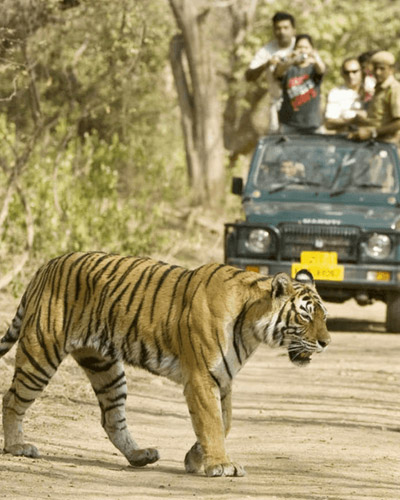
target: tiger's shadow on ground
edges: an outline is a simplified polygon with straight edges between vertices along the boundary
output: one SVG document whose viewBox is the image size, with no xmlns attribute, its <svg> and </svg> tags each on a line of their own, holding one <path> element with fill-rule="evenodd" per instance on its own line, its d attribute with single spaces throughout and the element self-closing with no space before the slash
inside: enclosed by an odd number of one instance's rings
<svg viewBox="0 0 400 500">
<path fill-rule="evenodd" d="M 385 323 L 381 322 L 368 320 L 336 317 L 334 318 L 328 318 L 327 323 L 328 330 L 334 332 L 340 332 L 363 333 L 386 333 Z"/>
<path fill-rule="evenodd" d="M 61 457 L 53 455 L 47 455 L 42 457 L 47 461 L 56 464 L 67 464 L 73 467 L 90 467 L 110 470 L 131 472 L 150 473 L 159 472 L 169 474 L 171 473 L 182 476 L 187 476 L 183 466 L 183 461 L 175 467 L 173 466 L 162 465 L 158 464 L 154 467 L 150 465 L 146 467 L 135 467 L 128 464 L 124 465 L 114 462 L 99 459 L 99 460 L 81 457 L 77 458 L 70 456 Z"/>
</svg>

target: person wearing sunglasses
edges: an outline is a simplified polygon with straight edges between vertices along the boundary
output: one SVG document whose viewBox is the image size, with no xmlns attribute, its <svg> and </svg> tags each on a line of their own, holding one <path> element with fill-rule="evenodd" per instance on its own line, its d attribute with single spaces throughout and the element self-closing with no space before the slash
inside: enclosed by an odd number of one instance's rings
<svg viewBox="0 0 400 500">
<path fill-rule="evenodd" d="M 325 119 L 324 126 L 328 131 L 339 132 L 344 132 L 349 130 L 350 120 L 354 118 L 359 114 L 367 115 L 365 111 L 366 107 L 363 84 L 363 75 L 361 65 L 356 57 L 348 57 L 343 62 L 341 68 L 341 72 L 344 82 L 341 86 L 332 88 L 328 94 L 325 112 Z"/>
<path fill-rule="evenodd" d="M 385 51 L 379 51 L 372 56 L 371 61 L 373 68 L 373 72 L 376 82 L 375 92 L 368 106 L 367 116 L 358 115 L 350 121 L 357 127 L 357 130 L 349 133 L 348 138 L 356 140 L 367 140 L 374 139 L 386 142 L 391 142 L 400 146 L 400 82 L 394 77 L 395 58 L 392 53 Z"/>
</svg>

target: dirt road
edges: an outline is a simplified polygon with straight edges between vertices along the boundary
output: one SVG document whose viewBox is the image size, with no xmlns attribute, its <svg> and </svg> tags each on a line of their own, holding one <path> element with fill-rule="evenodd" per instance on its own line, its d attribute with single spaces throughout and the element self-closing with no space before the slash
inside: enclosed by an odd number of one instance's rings
<svg viewBox="0 0 400 500">
<path fill-rule="evenodd" d="M 127 404 L 129 424 L 139 444 L 158 447 L 161 457 L 160 462 L 142 469 L 132 469 L 110 443 L 100 425 L 97 402 L 84 375 L 71 359 L 64 363 L 41 398 L 30 409 L 26 423 L 27 438 L 41 450 L 42 458 L 33 460 L 0 454 L 0 498 L 19 499 L 121 500 L 126 499 L 216 499 L 369 500 L 400 499 L 400 336 L 386 334 L 383 327 L 384 307 L 379 304 L 362 309 L 351 302 L 343 306 L 328 305 L 331 317 L 329 325 L 334 340 L 327 352 L 314 358 L 310 366 L 298 369 L 289 363 L 285 352 L 261 347 L 234 382 L 233 427 L 227 442 L 231 457 L 246 466 L 247 477 L 209 479 L 202 475 L 186 475 L 182 464 L 185 453 L 195 440 L 181 388 L 168 381 L 128 368 L 129 397 Z M 0 361 L 0 394 L 4 393 L 12 379 L 14 350 Z M 10 320 L 14 311 L 5 309 L 0 298 L 1 320 Z"/>
</svg>

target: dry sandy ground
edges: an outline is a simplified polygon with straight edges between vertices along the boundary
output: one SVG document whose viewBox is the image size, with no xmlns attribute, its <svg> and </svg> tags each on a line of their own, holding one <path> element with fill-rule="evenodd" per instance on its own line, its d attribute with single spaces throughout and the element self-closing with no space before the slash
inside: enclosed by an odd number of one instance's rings
<svg viewBox="0 0 400 500">
<path fill-rule="evenodd" d="M 140 469 L 133 469 L 113 447 L 100 426 L 97 402 L 83 373 L 70 359 L 64 363 L 43 395 L 30 409 L 26 421 L 27 438 L 39 447 L 43 458 L 33 460 L 0 454 L 0 499 L 80 499 L 85 500 L 120 499 L 274 499 L 317 500 L 400 499 L 400 335 L 385 334 L 383 326 L 384 308 L 382 304 L 361 308 L 351 302 L 343 306 L 328 305 L 333 341 L 327 352 L 314 358 L 310 366 L 300 369 L 291 365 L 285 352 L 261 347 L 234 382 L 233 427 L 227 443 L 231 457 L 246 466 L 247 477 L 207 479 L 204 475 L 185 475 L 183 465 L 184 454 L 195 440 L 180 386 L 140 371 L 127 369 L 130 394 L 127 403 L 128 419 L 135 437 L 143 446 L 157 446 L 161 456 L 159 463 Z M 14 350 L 0 361 L 0 394 L 4 392 L 11 382 Z M 7 310 L 0 296 L 1 324 L 12 317 L 14 309 Z"/>
</svg>

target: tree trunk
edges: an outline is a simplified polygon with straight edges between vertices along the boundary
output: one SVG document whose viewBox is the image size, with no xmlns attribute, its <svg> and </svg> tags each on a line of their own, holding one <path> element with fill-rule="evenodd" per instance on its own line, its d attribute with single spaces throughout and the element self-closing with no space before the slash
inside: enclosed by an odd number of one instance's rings
<svg viewBox="0 0 400 500">
<path fill-rule="evenodd" d="M 222 129 L 222 117 L 213 47 L 214 36 L 207 21 L 210 14 L 209 2 L 201 0 L 169 0 L 172 10 L 181 33 L 172 40 L 171 47 L 171 60 L 181 111 L 182 121 L 190 183 L 194 191 L 194 202 L 205 204 L 215 204 L 223 197 L 225 181 L 224 152 Z"/>
<path fill-rule="evenodd" d="M 229 44 L 229 54 L 227 70 L 225 77 L 225 82 L 227 89 L 227 97 L 223 116 L 224 130 L 224 146 L 228 150 L 232 166 L 240 154 L 247 154 L 253 151 L 259 137 L 265 133 L 267 122 L 265 109 L 261 109 L 261 113 L 266 116 L 259 120 L 259 105 L 264 101 L 267 94 L 267 89 L 261 79 L 257 84 L 244 82 L 244 74 L 242 58 L 241 54 L 247 33 L 252 29 L 258 0 L 234 0 L 227 8 L 231 25 Z"/>
</svg>

